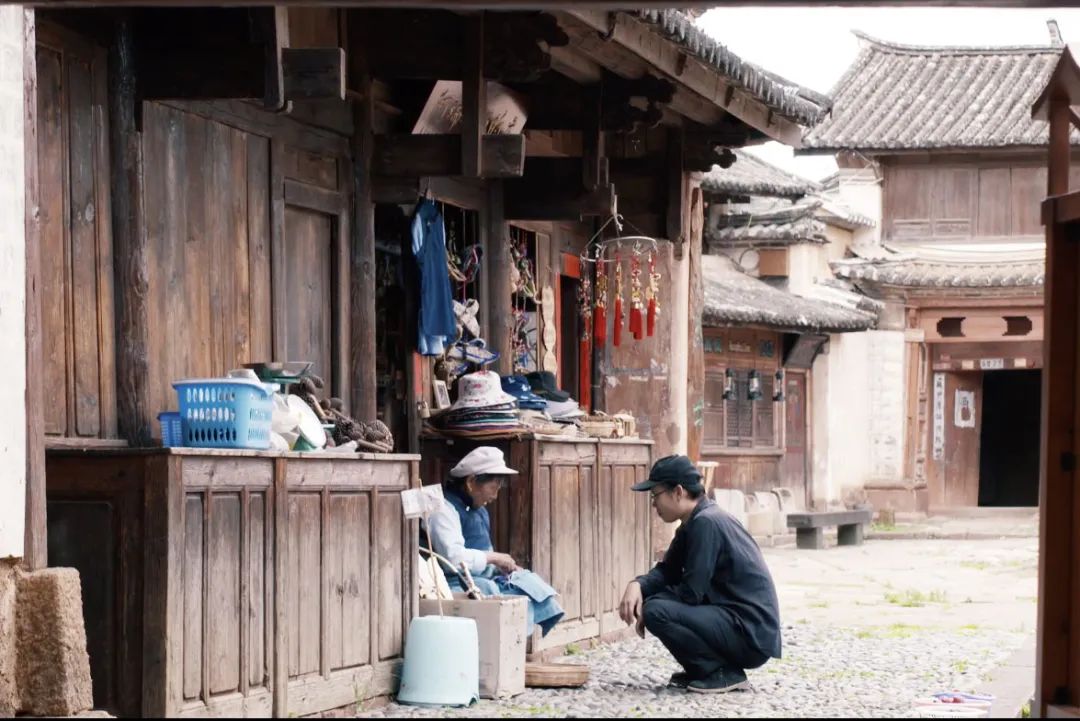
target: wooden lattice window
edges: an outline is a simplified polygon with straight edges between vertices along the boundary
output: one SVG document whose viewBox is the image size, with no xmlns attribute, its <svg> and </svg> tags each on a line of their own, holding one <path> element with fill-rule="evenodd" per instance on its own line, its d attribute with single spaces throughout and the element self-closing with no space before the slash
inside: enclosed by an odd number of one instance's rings
<svg viewBox="0 0 1080 721">
<path fill-rule="evenodd" d="M 774 448 L 777 444 L 777 413 L 772 399 L 774 391 L 774 376 L 770 373 L 761 372 L 761 400 L 749 400 L 749 369 L 736 369 L 733 387 L 735 399 L 724 401 L 723 396 L 725 377 L 722 372 L 707 373 L 705 382 L 703 444 L 707 447 L 744 448 Z"/>
</svg>

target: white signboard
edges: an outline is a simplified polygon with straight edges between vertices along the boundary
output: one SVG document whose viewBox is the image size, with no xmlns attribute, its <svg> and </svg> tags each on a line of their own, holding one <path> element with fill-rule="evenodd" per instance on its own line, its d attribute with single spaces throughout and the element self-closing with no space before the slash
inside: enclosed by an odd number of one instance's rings
<svg viewBox="0 0 1080 721">
<path fill-rule="evenodd" d="M 957 389 L 955 393 L 954 414 L 954 423 L 957 428 L 975 428 L 975 395 L 974 391 Z"/>
<path fill-rule="evenodd" d="M 402 491 L 401 495 L 403 515 L 407 519 L 425 517 L 437 511 L 444 501 L 441 484 L 425 485 L 420 488 Z"/>
<path fill-rule="evenodd" d="M 1005 364 L 1004 359 L 998 358 L 992 359 L 981 359 L 979 362 L 979 366 L 981 370 L 999 370 L 1005 368 Z"/>
<path fill-rule="evenodd" d="M 460 132 L 462 116 L 462 81 L 438 80 L 435 85 L 413 129 L 413 134 L 450 134 Z M 526 121 L 525 102 L 521 95 L 496 82 L 488 81 L 486 85 L 487 112 L 485 134 L 518 134 L 522 132 Z"/>
<path fill-rule="evenodd" d="M 934 373 L 933 402 L 932 406 L 933 420 L 933 447 L 932 451 L 933 459 L 939 461 L 944 459 L 945 428 L 945 375 L 941 373 Z"/>
</svg>

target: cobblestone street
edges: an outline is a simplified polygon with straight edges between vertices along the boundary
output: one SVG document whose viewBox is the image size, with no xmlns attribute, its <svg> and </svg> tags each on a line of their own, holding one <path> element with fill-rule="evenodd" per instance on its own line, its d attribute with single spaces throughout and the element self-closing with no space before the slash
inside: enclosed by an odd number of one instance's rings
<svg viewBox="0 0 1080 721">
<path fill-rule="evenodd" d="M 697 717 L 726 716 L 912 716 L 912 700 L 944 690 L 985 691 L 989 675 L 1029 639 L 1035 628 L 1037 541 L 1036 537 L 989 540 L 904 540 L 870 541 L 860 547 L 801 552 L 791 547 L 763 549 L 778 586 L 784 625 L 784 658 L 747 673 L 755 690 L 707 697 L 664 687 L 676 664 L 652 636 L 582 651 L 573 648 L 565 661 L 591 664 L 591 680 L 582 690 L 531 689 L 509 700 L 482 702 L 468 709 L 436 709 L 391 705 L 360 714 L 381 717 L 674 716 Z"/>
</svg>

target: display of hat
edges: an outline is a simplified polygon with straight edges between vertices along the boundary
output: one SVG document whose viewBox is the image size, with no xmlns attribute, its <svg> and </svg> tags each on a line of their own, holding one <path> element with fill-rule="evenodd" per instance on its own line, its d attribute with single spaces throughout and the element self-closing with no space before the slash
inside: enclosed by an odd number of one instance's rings
<svg viewBox="0 0 1080 721">
<path fill-rule="evenodd" d="M 534 393 L 526 377 L 514 375 L 516 376 L 504 376 L 501 380 L 502 389 L 517 399 L 519 408 L 544 411 L 547 401 Z"/>
<path fill-rule="evenodd" d="M 458 380 L 458 397 L 455 403 L 451 406 L 451 410 L 486 408 L 509 403 L 513 403 L 517 400 L 511 395 L 503 391 L 498 374 L 492 371 L 481 371 L 464 375 Z"/>
<path fill-rule="evenodd" d="M 534 393 L 539 396 L 548 400 L 559 402 L 563 402 L 570 399 L 570 394 L 558 388 L 555 376 L 551 371 L 536 371 L 525 375 Z"/>
</svg>

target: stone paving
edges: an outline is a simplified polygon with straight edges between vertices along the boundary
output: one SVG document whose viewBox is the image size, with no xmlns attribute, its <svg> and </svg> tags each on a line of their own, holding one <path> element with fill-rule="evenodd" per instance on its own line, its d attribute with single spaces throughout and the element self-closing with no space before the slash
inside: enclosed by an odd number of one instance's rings
<svg viewBox="0 0 1080 721">
<path fill-rule="evenodd" d="M 509 700 L 481 702 L 467 709 L 429 709 L 392 704 L 360 714 L 377 717 L 469 717 L 596 716 L 615 717 L 812 716 L 911 717 L 913 699 L 943 690 L 981 691 L 986 689 L 989 674 L 1003 664 L 1035 631 L 1036 537 L 981 540 L 872 540 L 860 547 L 802 551 L 789 547 L 763 549 L 780 594 L 784 631 L 784 657 L 748 673 L 754 691 L 704 696 L 664 687 L 676 665 L 655 638 L 636 639 L 581 652 L 573 648 L 564 661 L 591 665 L 591 679 L 583 689 L 563 690 L 531 689 Z"/>
</svg>

